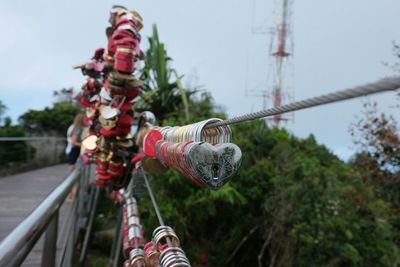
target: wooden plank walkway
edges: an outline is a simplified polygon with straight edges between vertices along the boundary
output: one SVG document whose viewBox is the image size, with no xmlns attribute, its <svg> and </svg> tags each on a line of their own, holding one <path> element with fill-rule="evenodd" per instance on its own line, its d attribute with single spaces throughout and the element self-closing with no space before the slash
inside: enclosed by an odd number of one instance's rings
<svg viewBox="0 0 400 267">
<path fill-rule="evenodd" d="M 62 164 L 27 172 L 5 177 L 0 177 L 0 241 L 17 226 L 46 196 L 64 180 L 68 173 L 68 168 L 66 164 Z M 36 245 L 33 250 L 27 258 L 22 266 L 41 266 L 41 259 L 43 248 L 43 236 Z M 60 245 L 65 237 L 60 236 L 63 230 L 61 228 L 64 224 L 66 218 L 66 214 L 71 204 L 66 201 L 60 210 L 59 227 L 59 239 L 57 245 L 59 253 Z"/>
</svg>

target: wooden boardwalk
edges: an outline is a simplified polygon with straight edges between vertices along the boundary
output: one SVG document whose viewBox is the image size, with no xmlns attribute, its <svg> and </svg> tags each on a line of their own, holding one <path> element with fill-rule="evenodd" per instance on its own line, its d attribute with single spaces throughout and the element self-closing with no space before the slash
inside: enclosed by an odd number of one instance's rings
<svg viewBox="0 0 400 267">
<path fill-rule="evenodd" d="M 27 172 L 5 177 L 0 177 L 0 241 L 17 226 L 46 196 L 64 180 L 68 173 L 68 168 L 66 164 L 63 164 Z M 43 249 L 43 236 L 39 241 L 22 266 L 41 266 L 41 257 Z M 63 230 L 61 228 L 64 224 L 67 211 L 71 204 L 67 202 L 61 207 L 59 222 L 59 239 L 57 243 L 58 252 L 64 238 L 61 234 Z"/>
</svg>

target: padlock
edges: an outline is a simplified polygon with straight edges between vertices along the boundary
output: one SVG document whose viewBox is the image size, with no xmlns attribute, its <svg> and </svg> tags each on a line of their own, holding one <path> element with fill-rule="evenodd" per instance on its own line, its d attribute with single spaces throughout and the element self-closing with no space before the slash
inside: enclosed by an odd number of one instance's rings
<svg viewBox="0 0 400 267">
<path fill-rule="evenodd" d="M 104 118 L 101 114 L 99 117 L 99 122 L 102 128 L 107 130 L 111 130 L 112 129 L 116 126 L 117 121 L 117 117 L 112 118 L 108 119 Z"/>
<path fill-rule="evenodd" d="M 102 170 L 107 170 L 109 165 L 109 161 L 107 159 L 107 154 L 103 152 L 100 152 L 96 154 L 95 163 L 96 161 L 96 168 L 98 168 Z"/>
<path fill-rule="evenodd" d="M 180 242 L 175 232 L 171 227 L 167 226 L 159 226 L 153 231 L 152 240 L 156 249 L 160 251 L 160 249 L 163 245 L 167 244 L 167 239 L 169 239 L 171 243 L 171 245 L 175 247 L 179 247 L 180 246 Z"/>
<path fill-rule="evenodd" d="M 214 146 L 205 142 L 197 142 L 175 143 L 161 140 L 157 142 L 155 147 L 156 151 L 156 156 L 159 161 L 173 169 L 187 176 L 197 183 L 212 189 L 218 189 L 231 179 L 238 169 L 241 163 L 241 159 L 242 155 L 239 147 L 232 143 L 218 143 Z"/>
<path fill-rule="evenodd" d="M 126 101 L 129 102 L 133 100 L 137 97 L 139 96 L 140 92 L 140 87 L 130 87 L 132 88 L 127 88 L 125 92 Z"/>
<path fill-rule="evenodd" d="M 191 266 L 189 261 L 184 252 L 181 248 L 177 247 L 169 247 L 167 248 L 161 252 L 159 259 L 160 267 L 172 267 L 176 266 L 183 267 L 189 267 Z"/>
<path fill-rule="evenodd" d="M 149 241 L 151 242 L 146 243 L 144 247 L 144 254 L 146 263 L 146 267 L 158 267 L 159 258 L 160 254 L 155 248 L 153 242 Z"/>
<path fill-rule="evenodd" d="M 142 169 L 149 173 L 155 173 L 159 174 L 164 173 L 168 171 L 168 168 L 164 165 L 157 159 L 146 156 L 143 156 L 141 160 Z"/>
<path fill-rule="evenodd" d="M 112 179 L 111 175 L 107 174 L 104 174 L 98 173 L 96 177 L 96 185 L 103 188 L 109 186 L 111 183 Z"/>
<path fill-rule="evenodd" d="M 132 250 L 131 249 L 129 257 L 130 259 L 130 266 L 133 267 L 145 267 L 145 264 L 144 253 L 143 249 L 139 248 L 136 248 Z"/>
</svg>

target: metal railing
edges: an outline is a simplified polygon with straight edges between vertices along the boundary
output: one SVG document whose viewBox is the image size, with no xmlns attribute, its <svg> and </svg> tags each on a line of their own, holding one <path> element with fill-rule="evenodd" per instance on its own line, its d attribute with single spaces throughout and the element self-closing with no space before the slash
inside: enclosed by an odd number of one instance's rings
<svg viewBox="0 0 400 267">
<path fill-rule="evenodd" d="M 0 242 L 0 266 L 20 266 L 24 261 L 43 233 L 45 233 L 42 258 L 42 266 L 61 266 L 71 266 L 75 245 L 78 235 L 79 229 L 87 227 L 87 217 L 91 208 L 91 204 L 89 200 L 96 190 L 94 186 L 91 186 L 90 179 L 91 174 L 90 167 L 78 165 L 76 170 L 72 171 L 61 184 L 57 187 L 40 203 L 38 207 L 34 210 L 6 237 Z M 66 219 L 61 228 L 61 236 L 65 236 L 65 240 L 58 240 L 59 232 L 58 225 L 60 208 L 76 184 L 76 194 L 67 213 Z M 61 248 L 61 253 L 57 255 L 57 242 L 63 241 L 63 244 L 58 244 Z"/>
<path fill-rule="evenodd" d="M 0 141 L 35 141 L 52 140 L 61 140 L 63 141 L 67 139 L 63 137 L 44 136 L 39 136 L 41 137 L 0 137 Z"/>
<path fill-rule="evenodd" d="M 0 176 L 5 176 L 34 169 L 57 164 L 64 162 L 66 157 L 65 150 L 66 144 L 66 138 L 53 136 L 39 136 L 37 137 L 0 137 L 0 151 L 2 152 L 0 156 Z"/>
</svg>

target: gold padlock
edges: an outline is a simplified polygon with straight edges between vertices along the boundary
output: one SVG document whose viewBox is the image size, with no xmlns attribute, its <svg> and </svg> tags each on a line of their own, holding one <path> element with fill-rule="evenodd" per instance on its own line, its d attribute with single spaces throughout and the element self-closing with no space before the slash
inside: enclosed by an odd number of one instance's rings
<svg viewBox="0 0 400 267">
<path fill-rule="evenodd" d="M 117 118 L 117 117 L 110 119 L 106 119 L 102 116 L 100 115 L 99 117 L 99 121 L 102 128 L 106 128 L 104 129 L 110 130 L 116 126 Z"/>
<path fill-rule="evenodd" d="M 141 160 L 141 164 L 143 169 L 147 172 L 152 173 L 164 173 L 169 169 L 165 166 L 159 161 L 157 159 L 146 156 L 144 156 Z"/>
</svg>

